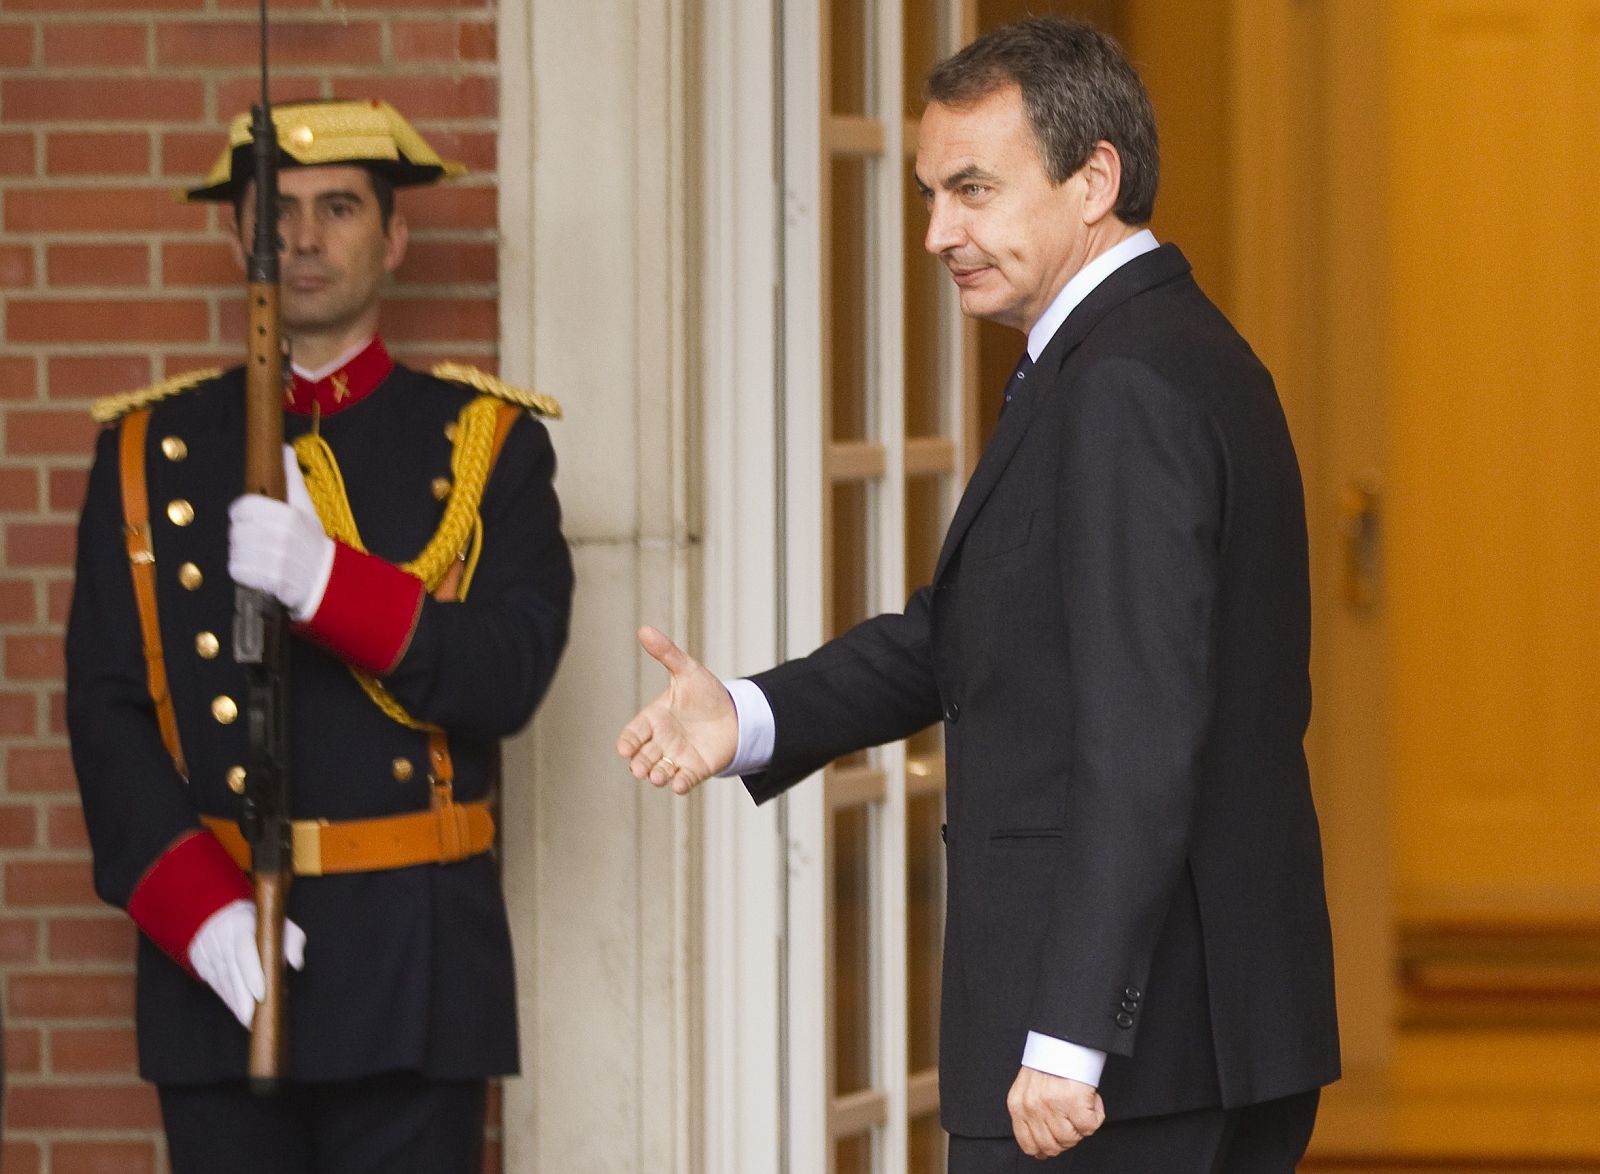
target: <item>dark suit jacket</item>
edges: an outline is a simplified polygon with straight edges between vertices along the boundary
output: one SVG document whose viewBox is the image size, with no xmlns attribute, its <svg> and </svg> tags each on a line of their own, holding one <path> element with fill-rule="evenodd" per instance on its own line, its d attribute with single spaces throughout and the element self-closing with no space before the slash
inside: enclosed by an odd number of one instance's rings
<svg viewBox="0 0 1600 1174">
<path fill-rule="evenodd" d="M 229 766 L 247 760 L 247 722 L 220 725 L 209 714 L 213 696 L 244 697 L 244 672 L 230 654 L 234 586 L 227 572 L 228 504 L 241 490 L 243 374 L 236 370 L 152 408 L 146 457 L 163 645 L 189 777 L 184 782 L 160 742 L 149 694 L 122 528 L 116 425 L 102 433 L 80 524 L 76 587 L 66 636 L 68 724 L 101 897 L 121 907 L 153 861 L 205 814 L 239 819 L 239 801 L 226 782 Z M 294 879 L 287 912 L 308 934 L 305 970 L 288 976 L 289 1075 L 298 1080 L 337 1080 L 402 1069 L 446 1080 L 515 1072 L 518 1062 L 513 960 L 496 862 L 484 854 L 457 863 Z M 572 571 L 552 483 L 554 456 L 544 425 L 529 416 L 513 426 L 482 497 L 484 545 L 467 602 L 425 600 L 407 649 L 385 683 L 412 715 L 447 728 L 455 769 L 454 794 L 462 802 L 487 798 L 497 779 L 500 740 L 525 725 L 551 679 L 566 638 Z M 290 647 L 291 816 L 356 820 L 429 808 L 427 735 L 392 721 L 367 698 L 341 661 L 299 638 Z M 321 421 L 321 433 L 336 454 L 364 544 L 395 563 L 415 557 L 434 532 L 443 510 L 431 480 L 452 473 L 446 429 L 476 392 L 399 365 L 369 397 Z M 141 935 L 138 964 L 137 1019 L 141 1074 L 160 1085 L 202 1083 L 242 1077 L 248 1037 L 220 1000 Z M 176 527 L 164 506 L 177 497 L 194 504 L 193 524 Z M 194 635 L 203 629 L 222 637 L 222 656 L 197 655 Z M 188 454 L 179 462 L 164 457 L 159 441 L 170 435 L 184 440 Z M 193 590 L 179 586 L 178 568 L 188 561 L 204 578 Z M 307 429 L 305 416 L 285 415 L 290 438 Z M 400 782 L 394 764 L 403 758 L 415 768 Z"/>
<path fill-rule="evenodd" d="M 1301 744 L 1309 716 L 1309 600 L 1304 506 L 1295 455 L 1269 373 L 1197 286 L 1180 251 L 1167 245 L 1117 269 L 1064 321 L 984 453 L 952 521 L 932 585 L 913 596 L 904 613 L 870 619 L 806 657 L 755 677 L 775 711 L 776 751 L 767 773 L 745 780 L 759 802 L 845 752 L 946 722 L 948 891 L 940 1068 L 943 1124 L 952 1133 L 988 1137 L 1011 1132 L 1004 1101 L 1030 1028 L 1111 1054 L 1100 1086 L 1111 1118 L 1258 1103 L 1334 1081 L 1340 1070 L 1319 836 Z"/>
</svg>

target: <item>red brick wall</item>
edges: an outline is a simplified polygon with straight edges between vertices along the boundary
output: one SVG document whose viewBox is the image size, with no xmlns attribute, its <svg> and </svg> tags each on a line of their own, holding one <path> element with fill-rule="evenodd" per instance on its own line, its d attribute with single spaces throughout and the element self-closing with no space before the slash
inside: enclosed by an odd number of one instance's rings
<svg viewBox="0 0 1600 1174">
<path fill-rule="evenodd" d="M 154 1097 L 134 1076 L 130 967 L 134 931 L 122 915 L 99 904 L 91 892 L 85 836 L 63 734 L 62 623 L 70 596 L 74 530 L 94 428 L 85 410 L 92 399 L 199 366 L 239 361 L 243 303 L 214 209 L 176 204 L 170 192 L 202 176 L 220 148 L 222 127 L 255 96 L 256 0 L 0 0 L 0 543 L 0 983 L 7 1041 L 3 1174 L 147 1174 L 166 1169 Z M 445 157 L 465 161 L 473 174 L 459 185 L 402 195 L 414 242 L 384 320 L 392 349 L 419 362 L 452 356 L 493 368 L 497 339 L 495 225 L 496 30 L 493 0 L 273 0 L 273 97 L 371 96 L 387 98 L 411 118 Z"/>
</svg>

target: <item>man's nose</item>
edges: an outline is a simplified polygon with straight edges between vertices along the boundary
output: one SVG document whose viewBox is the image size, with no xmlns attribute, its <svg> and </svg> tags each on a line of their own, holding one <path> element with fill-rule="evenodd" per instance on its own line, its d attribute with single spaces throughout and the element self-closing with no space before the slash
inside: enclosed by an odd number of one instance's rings
<svg viewBox="0 0 1600 1174">
<path fill-rule="evenodd" d="M 320 251 L 321 236 L 319 227 L 312 217 L 294 217 L 281 220 L 279 226 L 279 234 L 282 249 L 287 252 L 302 254 Z"/>
<path fill-rule="evenodd" d="M 929 221 L 924 240 L 925 249 L 931 254 L 938 256 L 963 242 L 959 214 L 951 207 L 951 202 L 936 195 L 931 203 Z"/>
</svg>

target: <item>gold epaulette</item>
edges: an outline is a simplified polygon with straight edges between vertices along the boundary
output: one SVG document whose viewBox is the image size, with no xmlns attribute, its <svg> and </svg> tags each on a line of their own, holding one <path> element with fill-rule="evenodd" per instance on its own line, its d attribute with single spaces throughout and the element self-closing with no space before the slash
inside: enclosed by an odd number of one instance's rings
<svg viewBox="0 0 1600 1174">
<path fill-rule="evenodd" d="M 534 391 L 506 384 L 495 377 L 467 364 L 445 362 L 434 366 L 430 372 L 436 378 L 465 385 L 481 392 L 527 408 L 539 415 L 555 419 L 562 418 L 561 406 L 554 398 Z"/>
<path fill-rule="evenodd" d="M 189 390 L 215 378 L 223 373 L 223 368 L 213 367 L 179 374 L 142 389 L 107 396 L 94 400 L 89 411 L 96 422 L 107 423 L 117 420 L 128 413 Z"/>
</svg>

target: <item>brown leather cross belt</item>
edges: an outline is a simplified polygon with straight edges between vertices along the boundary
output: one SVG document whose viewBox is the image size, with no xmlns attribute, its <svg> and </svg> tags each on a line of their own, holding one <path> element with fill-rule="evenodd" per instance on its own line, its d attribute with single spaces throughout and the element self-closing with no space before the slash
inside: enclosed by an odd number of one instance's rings
<svg viewBox="0 0 1600 1174">
<path fill-rule="evenodd" d="M 291 820 L 294 875 L 313 876 L 334 873 L 379 871 L 428 864 L 457 862 L 488 850 L 494 841 L 494 823 L 486 802 L 444 804 L 435 809 L 372 819 L 343 821 Z M 250 847 L 236 822 L 205 815 L 201 821 L 216 836 L 241 869 L 248 871 L 251 865 Z"/>
</svg>

